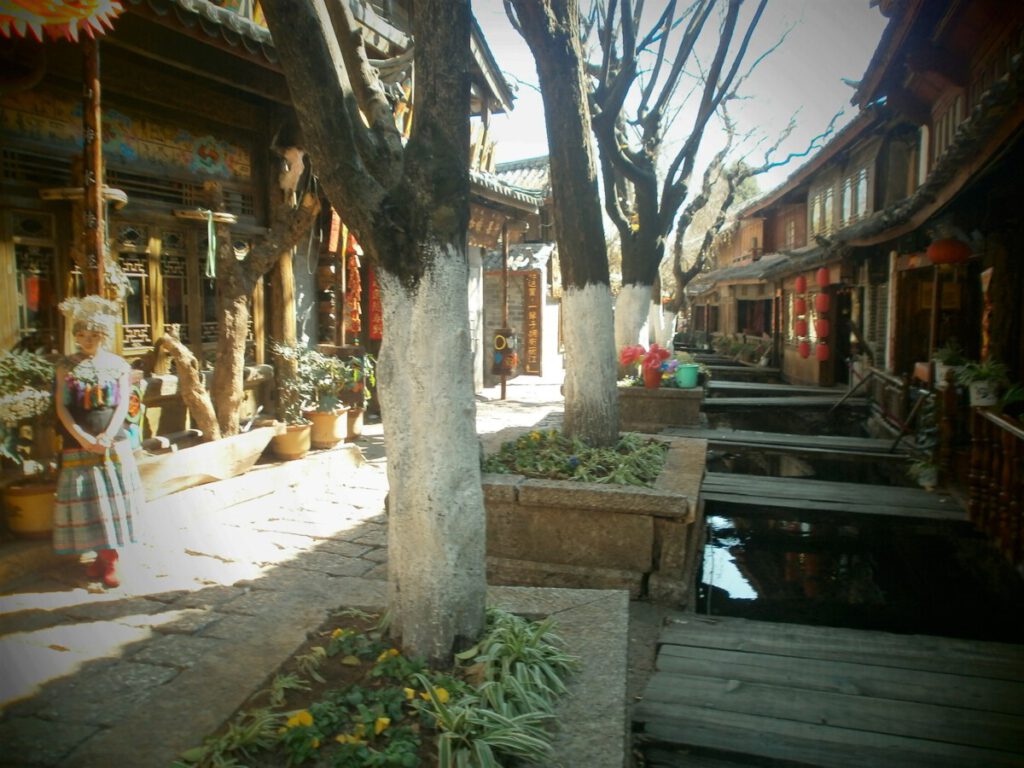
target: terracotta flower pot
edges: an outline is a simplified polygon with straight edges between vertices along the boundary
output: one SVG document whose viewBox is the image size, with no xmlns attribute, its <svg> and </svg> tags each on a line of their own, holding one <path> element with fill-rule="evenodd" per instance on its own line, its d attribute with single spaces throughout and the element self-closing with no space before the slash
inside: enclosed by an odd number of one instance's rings
<svg viewBox="0 0 1024 768">
<path fill-rule="evenodd" d="M 307 418 L 312 422 L 310 434 L 311 447 L 320 449 L 332 447 L 346 438 L 348 423 L 348 409 L 343 408 L 328 412 L 313 411 L 306 414 Z"/>
<path fill-rule="evenodd" d="M 365 410 L 362 408 L 350 408 L 347 413 L 347 429 L 346 440 L 351 442 L 362 436 Z"/>
<path fill-rule="evenodd" d="M 3 493 L 7 524 L 13 533 L 25 536 L 44 537 L 52 533 L 56 485 L 50 482 L 8 486 Z"/>
<path fill-rule="evenodd" d="M 311 423 L 298 425 L 286 425 L 284 432 L 273 437 L 271 441 L 271 448 L 274 455 L 283 460 L 294 460 L 304 457 L 311 448 Z"/>
</svg>

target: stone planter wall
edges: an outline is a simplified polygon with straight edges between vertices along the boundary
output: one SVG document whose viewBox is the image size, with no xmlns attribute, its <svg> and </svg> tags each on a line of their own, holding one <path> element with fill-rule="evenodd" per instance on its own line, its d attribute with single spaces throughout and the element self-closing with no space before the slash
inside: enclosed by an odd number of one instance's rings
<svg viewBox="0 0 1024 768">
<path fill-rule="evenodd" d="M 641 387 L 619 387 L 620 432 L 634 432 L 657 433 L 667 427 L 679 427 L 696 426 L 700 425 L 701 405 L 704 394 L 702 386 L 691 389 L 667 388 L 648 389 Z"/>
<path fill-rule="evenodd" d="M 706 441 L 666 437 L 671 444 L 664 469 L 654 488 L 549 480 L 535 480 L 516 475 L 485 474 L 483 484 L 487 521 L 488 582 L 492 584 L 628 590 L 632 598 L 645 597 L 679 606 L 689 601 L 696 564 L 697 544 L 703 516 L 698 496 L 705 463 Z"/>
</svg>

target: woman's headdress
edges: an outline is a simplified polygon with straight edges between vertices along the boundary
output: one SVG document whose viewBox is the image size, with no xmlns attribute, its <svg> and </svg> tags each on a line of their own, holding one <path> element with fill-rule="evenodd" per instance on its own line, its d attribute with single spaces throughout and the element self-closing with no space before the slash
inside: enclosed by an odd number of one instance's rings
<svg viewBox="0 0 1024 768">
<path fill-rule="evenodd" d="M 117 303 L 97 295 L 91 295 L 80 298 L 76 297 L 67 299 L 59 304 L 59 308 L 73 328 L 80 328 L 104 334 L 109 338 L 113 338 L 115 332 L 116 324 L 120 318 L 120 309 Z"/>
</svg>

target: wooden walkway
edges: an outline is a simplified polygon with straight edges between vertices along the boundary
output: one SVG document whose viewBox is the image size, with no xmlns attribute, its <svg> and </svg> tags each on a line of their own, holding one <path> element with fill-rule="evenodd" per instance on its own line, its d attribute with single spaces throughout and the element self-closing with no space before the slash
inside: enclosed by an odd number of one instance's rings
<svg viewBox="0 0 1024 768">
<path fill-rule="evenodd" d="M 774 762 L 833 768 L 894 765 L 903 768 L 944 768 L 1024 766 L 1024 654 L 1018 645 L 754 621 L 679 613 L 669 619 L 659 639 L 656 668 L 633 715 L 635 742 L 642 745 L 650 768 L 723 765 Z"/>
<path fill-rule="evenodd" d="M 713 378 L 706 385 L 707 395 L 714 396 L 814 396 L 842 397 L 848 390 L 844 388 L 839 388 L 815 386 L 807 386 L 779 383 L 768 381 L 751 381 L 717 380 Z"/>
<path fill-rule="evenodd" d="M 810 435 L 742 430 L 691 427 L 687 428 L 666 428 L 662 434 L 707 440 L 709 448 L 718 450 L 741 451 L 755 451 L 771 454 L 793 454 L 817 458 L 853 458 L 889 460 L 894 459 L 904 459 L 909 449 L 909 441 L 903 439 L 893 448 L 895 440 L 887 439 L 825 435 Z"/>
<path fill-rule="evenodd" d="M 711 397 L 703 399 L 701 410 L 706 412 L 732 410 L 743 410 L 764 408 L 783 409 L 831 409 L 838 403 L 843 394 L 834 395 L 794 396 Z M 861 397 L 852 397 L 845 400 L 841 407 L 846 408 L 866 408 L 867 400 Z"/>
<path fill-rule="evenodd" d="M 967 513 L 954 497 L 917 488 L 850 483 L 790 477 L 773 477 L 744 474 L 707 472 L 701 485 L 700 496 L 702 501 L 715 501 L 746 505 L 753 508 L 785 509 L 794 515 L 846 513 L 958 522 L 968 522 Z"/>
</svg>

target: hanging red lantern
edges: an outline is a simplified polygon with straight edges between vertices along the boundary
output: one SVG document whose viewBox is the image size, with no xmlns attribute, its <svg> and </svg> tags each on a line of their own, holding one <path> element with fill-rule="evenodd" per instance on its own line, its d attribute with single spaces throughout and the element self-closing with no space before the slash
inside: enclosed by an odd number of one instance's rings
<svg viewBox="0 0 1024 768">
<path fill-rule="evenodd" d="M 826 288 L 830 283 L 830 273 L 827 267 L 820 267 L 816 274 L 816 283 L 819 288 Z"/>
<path fill-rule="evenodd" d="M 794 289 L 796 293 L 802 293 L 806 292 L 807 288 L 807 278 L 803 275 L 798 275 L 795 279 Z"/>
<path fill-rule="evenodd" d="M 830 296 L 826 293 L 820 293 L 815 296 L 815 310 L 820 313 L 827 313 L 830 308 Z"/>
<path fill-rule="evenodd" d="M 815 331 L 818 338 L 828 338 L 830 331 L 830 324 L 828 319 L 824 318 L 817 318 L 814 323 Z"/>
<path fill-rule="evenodd" d="M 934 240 L 926 249 L 926 256 L 932 264 L 954 264 L 961 263 L 967 260 L 971 254 L 970 246 L 963 241 L 953 238 Z"/>
<path fill-rule="evenodd" d="M 794 334 L 798 337 L 803 337 L 808 335 L 808 323 L 806 319 L 801 318 L 794 321 Z"/>
<path fill-rule="evenodd" d="M 816 354 L 816 359 L 820 362 L 825 362 L 829 360 L 830 354 L 828 345 L 823 343 L 818 343 L 815 350 Z"/>
<path fill-rule="evenodd" d="M 801 357 L 805 359 L 809 357 L 810 353 L 810 343 L 805 340 L 799 342 L 797 346 L 798 352 Z"/>
<path fill-rule="evenodd" d="M 807 303 L 805 298 L 801 297 L 794 298 L 794 315 L 803 315 L 807 313 Z"/>
</svg>

